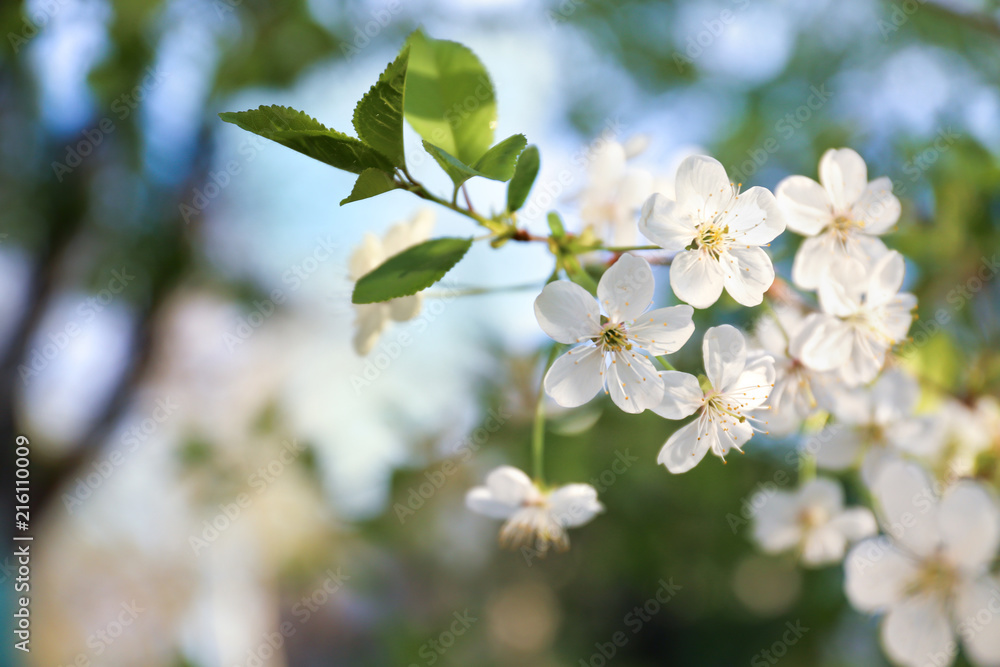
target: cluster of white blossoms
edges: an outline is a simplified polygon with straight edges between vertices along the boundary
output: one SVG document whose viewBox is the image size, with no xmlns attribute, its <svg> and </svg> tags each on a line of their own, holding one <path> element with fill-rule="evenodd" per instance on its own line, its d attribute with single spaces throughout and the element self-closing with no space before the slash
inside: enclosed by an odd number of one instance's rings
<svg viewBox="0 0 1000 667">
<path fill-rule="evenodd" d="M 995 572 L 1000 541 L 1000 509 L 990 487 L 976 477 L 1000 458 L 1000 402 L 988 397 L 954 398 L 924 387 L 894 352 L 905 340 L 914 317 L 916 297 L 903 291 L 907 263 L 881 239 L 898 221 L 902 208 L 887 177 L 869 181 L 865 161 L 852 149 L 829 150 L 821 157 L 818 180 L 793 175 L 780 182 L 775 192 L 731 182 L 719 161 L 697 154 L 682 160 L 672 186 L 626 164 L 637 148 L 609 142 L 590 164 L 591 185 L 578 200 L 584 229 L 617 245 L 584 246 L 585 252 L 605 250 L 606 269 L 596 285 L 578 273 L 547 283 L 533 303 L 537 323 L 556 345 L 541 391 L 557 404 L 570 410 L 592 401 L 602 390 L 620 410 L 634 415 L 649 410 L 667 420 L 690 420 L 672 431 L 656 457 L 674 475 L 692 470 L 710 452 L 723 461 L 761 432 L 797 447 L 800 486 L 755 496 L 752 539 L 765 553 L 793 552 L 805 567 L 821 567 L 844 562 L 846 596 L 858 611 L 885 615 L 880 631 L 885 652 L 895 663 L 916 667 L 951 664 L 961 648 L 974 665 L 1000 665 L 1000 583 Z M 585 524 L 604 509 L 590 484 L 546 485 L 539 474 L 544 421 L 535 420 L 535 479 L 508 465 L 496 469 L 465 498 L 470 510 L 505 522 L 499 534 L 502 545 L 543 552 L 568 548 L 567 529 Z M 667 360 L 695 335 L 694 310 L 713 307 L 724 291 L 741 307 L 760 307 L 747 334 L 728 323 L 708 328 L 701 337 L 702 367 L 693 373 L 679 371 Z M 429 236 L 431 220 L 426 213 L 391 229 L 383 240 L 369 235 L 351 260 L 355 280 L 387 257 Z M 386 322 L 414 317 L 420 309 L 420 294 L 391 302 L 358 307 L 357 350 L 367 352 Z M 778 279 L 767 247 L 787 229 L 801 237 L 788 280 Z M 817 468 L 825 474 L 857 475 L 874 507 L 847 506 L 839 478 L 815 475 Z M 654 268 L 640 253 L 653 250 L 657 265 L 669 264 L 669 286 L 679 305 L 658 305 Z M 645 237 L 656 247 L 622 245 Z"/>
</svg>

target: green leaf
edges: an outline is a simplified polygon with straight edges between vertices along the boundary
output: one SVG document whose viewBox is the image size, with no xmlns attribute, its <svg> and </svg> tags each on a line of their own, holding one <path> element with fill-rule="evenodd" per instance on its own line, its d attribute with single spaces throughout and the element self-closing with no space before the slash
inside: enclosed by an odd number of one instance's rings
<svg viewBox="0 0 1000 667">
<path fill-rule="evenodd" d="M 526 144 L 526 138 L 521 133 L 510 137 L 490 148 L 472 167 L 481 175 L 492 180 L 507 181 L 513 177 L 518 157 L 524 149 Z"/>
<path fill-rule="evenodd" d="M 358 178 L 349 196 L 341 201 L 340 205 L 373 197 L 395 189 L 399 186 L 390 174 L 379 169 L 369 168 L 362 172 Z"/>
<path fill-rule="evenodd" d="M 527 199 L 540 168 L 540 156 L 537 146 L 531 145 L 524 149 L 517 161 L 515 172 L 508 185 L 507 198 L 507 211 L 513 212 L 521 208 Z"/>
<path fill-rule="evenodd" d="M 566 236 L 565 227 L 561 218 L 557 212 L 553 211 L 547 215 L 547 222 L 553 237 L 560 238 Z"/>
<path fill-rule="evenodd" d="M 262 106 L 257 109 L 240 112 L 227 112 L 218 114 L 223 121 L 232 123 L 246 130 L 273 141 L 337 168 L 359 174 L 367 168 L 375 168 L 390 172 L 394 167 L 391 161 L 376 150 L 353 138 L 328 128 L 303 112 L 280 106 Z"/>
<path fill-rule="evenodd" d="M 467 48 L 455 42 L 431 39 L 418 30 L 409 39 L 410 50 L 405 85 L 404 109 L 406 118 L 421 137 L 467 165 L 473 165 L 492 146 L 497 115 L 494 88 L 486 69 L 475 55 Z"/>
<path fill-rule="evenodd" d="M 358 135 L 362 141 L 389 158 L 395 166 L 402 168 L 405 164 L 403 138 L 404 100 L 404 90 L 409 51 L 405 46 L 395 60 L 389 64 L 376 83 L 360 101 L 354 111 L 353 124 Z"/>
<path fill-rule="evenodd" d="M 352 298 L 352 303 L 359 304 L 382 302 L 414 294 L 432 285 L 439 280 L 462 259 L 472 245 L 472 239 L 462 238 L 437 238 L 411 247 L 392 257 L 357 281 Z"/>
<path fill-rule="evenodd" d="M 422 142 L 425 149 L 435 160 L 449 176 L 457 188 L 468 179 L 481 174 L 473 168 L 465 164 L 443 149 L 439 147 L 435 146 L 425 140 Z"/>
<path fill-rule="evenodd" d="M 518 155 L 523 150 L 526 140 L 523 135 L 517 134 L 507 139 L 493 147 L 472 166 L 466 164 L 440 147 L 431 144 L 425 140 L 423 146 L 451 178 L 456 188 L 470 178 L 478 176 L 493 180 L 504 181 L 509 180 L 513 175 Z"/>
</svg>

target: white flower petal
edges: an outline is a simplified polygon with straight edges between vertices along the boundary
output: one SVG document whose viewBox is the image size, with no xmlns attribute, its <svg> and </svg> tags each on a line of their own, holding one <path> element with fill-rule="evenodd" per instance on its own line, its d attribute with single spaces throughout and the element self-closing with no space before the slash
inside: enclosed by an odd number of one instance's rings
<svg viewBox="0 0 1000 667">
<path fill-rule="evenodd" d="M 841 317 L 848 317 L 856 313 L 861 309 L 865 292 L 869 284 L 867 278 L 869 274 L 865 265 L 855 259 L 843 259 L 833 262 L 829 267 L 828 272 L 824 275 L 818 288 L 819 302 L 824 313 Z"/>
<path fill-rule="evenodd" d="M 936 664 L 943 658 L 950 664 L 956 652 L 954 636 L 943 601 L 935 596 L 925 594 L 906 598 L 889 609 L 881 629 L 882 644 L 888 656 L 895 661 L 910 667 L 925 667 Z"/>
<path fill-rule="evenodd" d="M 684 345 L 693 333 L 695 328 L 692 320 L 693 308 L 687 304 L 657 309 L 647 312 L 638 319 L 634 325 L 629 328 L 629 338 L 635 341 L 644 349 L 656 356 L 674 353 Z"/>
<path fill-rule="evenodd" d="M 808 451 L 812 453 L 818 466 L 822 469 L 836 471 L 843 470 L 853 466 L 859 461 L 864 444 L 856 430 L 844 424 L 835 423 L 826 427 L 807 442 Z"/>
<path fill-rule="evenodd" d="M 905 272 L 905 266 L 902 255 L 895 251 L 889 251 L 872 266 L 868 280 L 866 306 L 875 307 L 889 303 L 898 293 L 903 281 Z"/>
<path fill-rule="evenodd" d="M 920 387 L 915 377 L 899 367 L 885 371 L 872 387 L 868 399 L 873 422 L 882 425 L 892 424 L 898 421 L 908 418 L 916 407 L 920 397 Z"/>
<path fill-rule="evenodd" d="M 627 157 L 625 148 L 618 141 L 606 141 L 593 154 L 591 159 L 587 166 L 587 170 L 590 182 L 598 187 L 602 184 L 617 183 L 622 177 L 626 168 Z"/>
<path fill-rule="evenodd" d="M 683 213 L 696 212 L 701 220 L 707 220 L 728 207 L 734 193 L 731 183 L 722 164 L 713 158 L 700 155 L 687 157 L 678 167 L 675 187 L 678 203 Z"/>
<path fill-rule="evenodd" d="M 845 561 L 845 592 L 848 599 L 855 608 L 863 612 L 875 612 L 882 611 L 901 600 L 918 571 L 915 562 L 897 548 L 885 537 L 867 539 L 857 544 L 850 552 Z"/>
<path fill-rule="evenodd" d="M 467 506 L 474 511 L 495 518 L 507 518 L 516 511 L 525 503 L 539 498 L 540 494 L 532 481 L 524 472 L 514 467 L 505 465 L 495 469 L 487 476 L 485 485 L 471 490 L 466 497 Z"/>
<path fill-rule="evenodd" d="M 678 298 L 699 309 L 707 308 L 716 302 L 721 294 L 724 286 L 724 274 L 719 262 L 706 251 L 691 250 L 678 253 L 672 261 L 669 274 L 671 287 Z"/>
<path fill-rule="evenodd" d="M 386 258 L 393 256 L 412 246 L 426 241 L 429 237 L 434 225 L 435 215 L 432 209 L 424 208 L 418 211 L 411 220 L 391 226 L 382 239 Z"/>
<path fill-rule="evenodd" d="M 644 355 L 622 350 L 613 354 L 613 362 L 607 369 L 607 389 L 613 401 L 624 411 L 630 413 L 638 413 L 657 406 L 662 401 L 664 388 L 660 373 Z"/>
<path fill-rule="evenodd" d="M 394 299 L 387 302 L 390 316 L 394 321 L 401 322 L 407 321 L 412 319 L 419 315 L 422 307 L 423 295 L 419 293 L 408 296 Z"/>
<path fill-rule="evenodd" d="M 365 232 L 361 243 L 355 248 L 350 257 L 348 275 L 351 281 L 355 281 L 371 271 L 383 262 L 386 258 L 381 239 L 371 232 Z"/>
<path fill-rule="evenodd" d="M 980 484 L 970 481 L 960 481 L 942 498 L 939 508 L 939 521 L 946 553 L 954 563 L 967 570 L 974 571 L 985 568 L 995 557 L 1000 541 L 1000 511 L 993 496 Z"/>
<path fill-rule="evenodd" d="M 841 485 L 833 479 L 822 477 L 817 477 L 803 485 L 798 491 L 797 495 L 798 501 L 802 506 L 822 509 L 826 514 L 831 515 L 839 513 L 843 507 L 843 491 Z"/>
<path fill-rule="evenodd" d="M 968 656 L 975 665 L 991 666 L 1000 665 L 1000 580 L 992 576 L 982 576 L 966 582 L 960 588 L 957 595 L 954 619 Z"/>
<path fill-rule="evenodd" d="M 604 507 L 597 499 L 597 492 L 590 484 L 568 484 L 552 492 L 549 498 L 549 504 L 550 512 L 563 527 L 576 527 L 588 523 L 597 514 L 603 511 Z"/>
<path fill-rule="evenodd" d="M 675 420 L 685 418 L 700 409 L 704 403 L 704 396 L 696 376 L 676 371 L 663 371 L 660 376 L 664 384 L 664 396 L 660 404 L 651 410 L 665 418 Z"/>
<path fill-rule="evenodd" d="M 732 385 L 720 390 L 728 398 L 737 403 L 741 412 L 759 407 L 766 402 L 773 388 L 775 374 L 773 360 L 767 356 L 759 356 L 748 362 L 744 370 L 733 383 Z"/>
<path fill-rule="evenodd" d="M 864 224 L 863 230 L 866 234 L 877 235 L 885 234 L 898 220 L 901 212 L 900 200 L 892 194 L 892 181 L 887 177 L 881 177 L 870 182 L 852 207 L 852 218 Z"/>
<path fill-rule="evenodd" d="M 815 236 L 832 220 L 832 202 L 826 190 L 817 182 L 807 177 L 796 175 L 785 178 L 779 183 L 775 192 L 776 200 L 782 211 L 788 228 L 804 236 Z"/>
<path fill-rule="evenodd" d="M 803 289 L 815 290 L 822 282 L 831 264 L 838 254 L 836 237 L 828 233 L 822 233 L 817 236 L 806 238 L 799 247 L 795 256 L 792 269 L 792 281 L 799 287 Z"/>
<path fill-rule="evenodd" d="M 882 527 L 897 542 L 919 556 L 931 555 L 942 541 L 938 518 L 938 502 L 933 492 L 931 480 L 920 466 L 913 463 L 896 460 L 883 466 L 877 479 L 873 480 L 872 491 L 879 504 Z"/>
<path fill-rule="evenodd" d="M 650 266 L 645 259 L 631 254 L 624 254 L 604 273 L 599 282 L 597 292 L 598 299 L 611 320 L 615 322 L 630 322 L 638 318 L 650 305 L 654 296 L 655 284 Z"/>
<path fill-rule="evenodd" d="M 635 221 L 634 212 L 641 207 L 653 191 L 653 175 L 645 169 L 630 167 L 624 172 L 616 198 L 619 206 L 631 212 L 629 223 L 634 229 Z"/>
<path fill-rule="evenodd" d="M 709 329 L 705 334 L 703 340 L 703 357 L 706 374 L 714 389 L 720 392 L 725 392 L 727 388 L 735 386 L 746 367 L 747 355 L 746 339 L 740 331 L 731 325 L 721 325 Z"/>
<path fill-rule="evenodd" d="M 710 426 L 715 426 L 715 438 L 718 442 L 720 448 L 714 452 L 722 457 L 727 455 L 732 448 L 742 452 L 742 446 L 752 438 L 754 431 L 748 422 L 740 422 L 725 414 L 720 421 L 711 421 Z"/>
<path fill-rule="evenodd" d="M 821 159 L 819 166 L 820 181 L 829 194 L 832 202 L 837 211 L 841 213 L 849 212 L 853 204 L 862 194 L 867 186 L 867 168 L 865 162 L 858 153 L 848 147 L 840 149 L 831 149 L 825 152 Z"/>
<path fill-rule="evenodd" d="M 830 525 L 824 525 L 807 532 L 802 551 L 802 560 L 806 565 L 817 566 L 827 565 L 838 562 L 842 559 L 847 545 L 847 541 L 843 534 Z"/>
<path fill-rule="evenodd" d="M 657 193 L 649 197 L 644 204 L 641 211 L 638 226 L 641 233 L 651 241 L 669 251 L 679 252 L 691 244 L 696 235 L 696 222 L 688 216 L 680 213 L 675 202 Z"/>
<path fill-rule="evenodd" d="M 497 500 L 489 489 L 484 486 L 472 488 L 466 495 L 466 504 L 467 508 L 474 512 L 491 518 L 500 519 L 506 519 L 520 509 L 520 504 L 513 504 Z"/>
<path fill-rule="evenodd" d="M 858 261 L 866 267 L 870 267 L 887 253 L 888 249 L 883 241 L 878 237 L 856 232 L 852 232 L 845 243 L 837 243 L 835 247 L 837 251 L 834 259 L 835 263 L 845 259 L 852 259 Z"/>
<path fill-rule="evenodd" d="M 876 378 L 883 367 L 888 349 L 888 344 L 879 335 L 868 332 L 856 327 L 852 327 L 852 345 L 851 352 L 846 361 L 840 368 L 840 376 L 846 386 L 851 387 L 869 383 Z"/>
<path fill-rule="evenodd" d="M 917 305 L 917 300 L 914 295 L 907 293 L 898 295 L 888 304 L 881 309 L 881 314 L 883 318 L 882 324 L 887 334 L 892 337 L 893 343 L 903 340 L 906 336 L 912 323 Z"/>
<path fill-rule="evenodd" d="M 657 463 L 665 465 L 670 472 L 676 474 L 685 472 L 696 466 L 705 455 L 711 445 L 710 440 L 702 435 L 701 419 L 699 418 L 674 432 L 661 449 L 657 458 Z"/>
<path fill-rule="evenodd" d="M 580 286 L 568 281 L 561 280 L 547 284 L 536 299 L 534 305 L 535 316 L 543 331 L 553 339 L 561 343 L 577 343 L 600 334 L 601 330 L 599 307 L 593 296 Z"/>
<path fill-rule="evenodd" d="M 821 313 L 815 313 L 807 317 L 800 332 L 791 340 L 790 349 L 792 356 L 798 359 L 809 368 L 819 371 L 829 371 L 840 367 L 848 361 L 854 345 L 854 335 L 851 327 L 838 319 Z"/>
<path fill-rule="evenodd" d="M 385 304 L 380 303 L 372 304 L 354 304 L 355 316 L 355 334 L 353 338 L 353 344 L 356 352 L 362 356 L 367 355 L 374 347 L 388 320 L 388 310 Z"/>
<path fill-rule="evenodd" d="M 799 545 L 803 538 L 802 524 L 799 520 L 800 506 L 792 493 L 776 491 L 770 497 L 764 492 L 760 492 L 751 499 L 751 506 L 756 509 L 752 536 L 763 552 L 774 554 L 789 550 Z"/>
<path fill-rule="evenodd" d="M 785 230 L 784 218 L 772 193 L 764 187 L 754 186 L 735 196 L 726 216 L 725 221 L 729 229 L 729 235 L 737 245 L 765 246 Z"/>
<path fill-rule="evenodd" d="M 831 519 L 830 525 L 837 530 L 849 541 L 854 542 L 875 535 L 878 530 L 876 519 L 871 511 L 863 507 L 855 507 L 843 511 Z"/>
<path fill-rule="evenodd" d="M 725 288 L 737 303 L 749 307 L 759 305 L 763 300 L 763 295 L 771 286 L 774 280 L 774 271 L 770 258 L 761 247 L 752 246 L 745 248 L 731 248 L 720 256 L 720 265 L 723 271 L 724 284 Z"/>
<path fill-rule="evenodd" d="M 557 404 L 567 408 L 577 407 L 590 401 L 604 385 L 605 356 L 596 346 L 584 344 L 570 350 L 556 359 L 546 374 L 543 383 L 545 391 Z"/>
</svg>

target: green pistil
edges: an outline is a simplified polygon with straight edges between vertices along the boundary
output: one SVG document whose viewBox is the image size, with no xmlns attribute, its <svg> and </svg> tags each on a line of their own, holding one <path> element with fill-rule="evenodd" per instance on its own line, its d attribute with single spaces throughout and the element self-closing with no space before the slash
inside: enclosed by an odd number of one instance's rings
<svg viewBox="0 0 1000 667">
<path fill-rule="evenodd" d="M 630 350 L 631 346 L 623 329 L 619 325 L 605 328 L 599 337 L 599 343 L 602 348 L 606 350 L 613 351 Z"/>
</svg>

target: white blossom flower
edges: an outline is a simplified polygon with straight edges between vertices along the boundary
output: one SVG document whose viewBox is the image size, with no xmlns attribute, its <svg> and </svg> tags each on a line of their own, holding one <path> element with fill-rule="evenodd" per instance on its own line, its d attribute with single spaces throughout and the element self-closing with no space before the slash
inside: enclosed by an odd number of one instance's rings
<svg viewBox="0 0 1000 667">
<path fill-rule="evenodd" d="M 975 476 L 979 456 L 990 449 L 992 443 L 988 414 L 982 409 L 990 403 L 982 398 L 971 406 L 955 399 L 950 399 L 937 407 L 936 411 L 922 420 L 922 437 L 906 443 L 908 452 L 912 454 L 944 485 L 949 485 L 962 478 Z"/>
<path fill-rule="evenodd" d="M 896 367 L 883 373 L 873 385 L 832 394 L 831 411 L 835 420 L 809 441 L 818 468 L 837 472 L 860 465 L 863 479 L 870 485 L 875 481 L 886 464 L 905 455 L 915 455 L 935 448 L 940 430 L 933 428 L 931 416 L 913 416 L 920 394 L 919 385 L 913 377 Z"/>
<path fill-rule="evenodd" d="M 960 635 L 967 656 L 975 665 L 1000 665 L 1000 583 L 988 570 L 1000 543 L 1000 512 L 992 495 L 982 485 L 969 481 L 958 482 L 939 499 L 927 474 L 914 463 L 896 462 L 884 467 L 873 489 L 880 511 L 880 522 L 889 536 L 862 541 L 851 550 L 845 562 L 845 590 L 850 603 L 861 612 L 886 614 L 881 626 L 881 642 L 890 659 L 900 664 L 914 667 L 949 666 L 958 652 L 956 634 Z"/>
<path fill-rule="evenodd" d="M 349 263 L 349 279 L 355 281 L 376 268 L 389 258 L 412 246 L 428 240 L 435 221 L 434 213 L 428 209 L 421 209 L 408 221 L 393 225 L 381 238 L 370 232 L 365 234 L 362 242 L 352 253 Z M 421 311 L 423 295 L 419 293 L 385 302 L 368 304 L 354 304 L 356 316 L 356 330 L 353 343 L 358 355 L 366 355 L 372 350 L 380 335 L 390 320 L 401 322 L 415 318 Z"/>
<path fill-rule="evenodd" d="M 664 464 L 671 473 L 682 473 L 694 467 L 710 450 L 725 461 L 725 455 L 732 449 L 742 452 L 741 448 L 759 428 L 752 424 L 758 421 L 750 413 L 766 401 L 774 380 L 773 360 L 765 356 L 749 361 L 745 337 L 729 324 L 708 329 L 703 340 L 703 352 L 706 374 L 705 387 L 692 375 L 674 371 L 662 373 L 665 386 L 663 402 L 652 410 L 667 419 L 681 419 L 700 410 L 697 419 L 673 433 L 663 446 L 658 456 L 658 463 Z"/>
<path fill-rule="evenodd" d="M 751 358 L 764 353 L 773 360 L 775 371 L 774 387 L 762 409 L 769 410 L 768 425 L 771 434 L 780 436 L 789 434 L 797 430 L 804 420 L 820 408 L 827 408 L 830 402 L 829 395 L 838 384 L 835 373 L 814 371 L 789 352 L 789 343 L 800 331 L 805 321 L 805 315 L 796 306 L 776 305 L 773 314 L 767 314 L 757 321 L 751 340 Z"/>
<path fill-rule="evenodd" d="M 580 214 L 582 222 L 609 245 L 618 246 L 635 245 L 639 242 L 634 220 L 643 202 L 654 190 L 654 176 L 650 171 L 628 164 L 629 159 L 641 152 L 645 147 L 640 136 L 624 145 L 614 140 L 605 141 L 591 154 L 587 167 L 588 182 L 580 196 Z"/>
<path fill-rule="evenodd" d="M 866 162 L 853 149 L 844 148 L 825 151 L 819 165 L 820 183 L 801 175 L 787 177 L 776 187 L 776 198 L 789 229 L 808 237 L 797 252 L 792 271 L 792 280 L 803 289 L 815 289 L 820 285 L 825 271 L 831 266 L 850 258 L 866 264 L 885 253 L 886 247 L 878 237 L 890 229 L 900 217 L 900 202 L 892 193 L 892 181 L 885 176 L 868 183 Z"/>
<path fill-rule="evenodd" d="M 917 298 L 909 293 L 899 293 L 905 270 L 903 257 L 895 251 L 889 251 L 868 269 L 857 260 L 847 259 L 829 267 L 818 291 L 822 312 L 809 315 L 801 329 L 791 342 L 791 353 L 812 369 L 820 371 L 838 370 L 841 378 L 850 387 L 872 381 L 884 365 L 886 355 L 892 346 L 905 337 L 913 318 Z"/>
<path fill-rule="evenodd" d="M 553 544 L 559 550 L 565 550 L 570 546 L 566 529 L 583 525 L 605 509 L 598 500 L 596 490 L 588 484 L 571 484 L 550 490 L 541 490 L 522 470 L 509 466 L 500 466 L 487 475 L 486 485 L 471 489 L 466 496 L 466 505 L 472 511 L 495 519 L 506 519 L 500 533 L 501 546 L 512 548 L 531 547 L 543 553 Z"/>
<path fill-rule="evenodd" d="M 626 253 L 599 280 L 596 300 L 584 288 L 568 281 L 556 281 L 547 285 L 535 301 L 535 314 L 541 329 L 557 342 L 572 344 L 581 343 L 556 359 L 544 378 L 544 390 L 562 407 L 576 407 L 588 402 L 603 387 L 617 405 L 626 412 L 637 413 L 660 403 L 663 393 L 661 374 L 643 353 L 657 356 L 674 352 L 686 342 L 694 330 L 692 307 L 684 305 L 662 308 L 646 312 L 654 297 L 654 280 L 649 264 L 641 258 Z"/>
<path fill-rule="evenodd" d="M 754 519 L 753 538 L 763 551 L 774 554 L 796 549 L 804 564 L 811 566 L 827 565 L 842 560 L 848 544 L 875 534 L 877 527 L 874 515 L 865 507 L 844 508 L 843 491 L 839 483 L 827 478 L 816 478 L 804 484 L 794 492 L 760 492 L 751 505 L 759 507 Z"/>
<path fill-rule="evenodd" d="M 643 205 L 638 229 L 648 238 L 665 249 L 677 253 L 671 262 L 670 277 L 672 289 L 679 298 L 697 308 L 708 308 L 719 298 L 724 287 L 737 302 L 746 306 L 758 305 L 775 278 L 771 259 L 760 246 L 766 245 L 784 230 L 784 224 L 773 195 L 762 187 L 753 187 L 740 194 L 738 186 L 730 182 L 722 165 L 711 157 L 693 156 L 686 159 L 678 169 L 675 190 L 676 200 L 655 193 Z"/>
</svg>

